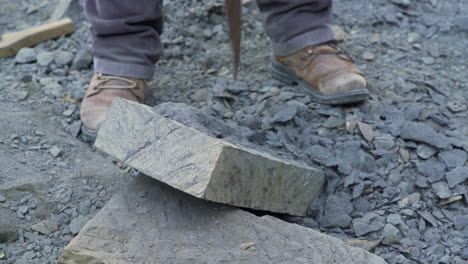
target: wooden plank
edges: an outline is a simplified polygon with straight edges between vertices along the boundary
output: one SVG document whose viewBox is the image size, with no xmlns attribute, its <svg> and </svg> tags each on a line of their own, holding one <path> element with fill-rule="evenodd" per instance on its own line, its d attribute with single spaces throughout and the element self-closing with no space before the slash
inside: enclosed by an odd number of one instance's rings
<svg viewBox="0 0 468 264">
<path fill-rule="evenodd" d="M 2 40 L 0 43 L 0 58 L 4 58 L 14 56 L 21 48 L 26 47 L 30 47 L 38 44 L 45 41 L 73 33 L 75 30 L 75 26 L 70 18 L 65 18 L 65 19 L 42 25 L 11 33 L 6 33 L 2 36 Z"/>
</svg>

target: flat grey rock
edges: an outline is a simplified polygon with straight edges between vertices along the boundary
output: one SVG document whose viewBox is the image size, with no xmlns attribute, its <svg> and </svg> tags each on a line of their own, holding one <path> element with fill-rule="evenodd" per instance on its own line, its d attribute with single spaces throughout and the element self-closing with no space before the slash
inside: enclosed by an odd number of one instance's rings
<svg viewBox="0 0 468 264">
<path fill-rule="evenodd" d="M 468 226 L 468 213 L 467 215 L 463 215 L 455 216 L 453 220 L 455 228 L 459 230 L 461 230 Z"/>
<path fill-rule="evenodd" d="M 18 239 L 18 228 L 16 225 L 18 221 L 16 217 L 15 216 L 14 212 L 7 208 L 0 207 L 0 243 L 7 243 L 12 242 Z"/>
<path fill-rule="evenodd" d="M 465 167 L 458 167 L 451 171 L 446 174 L 446 177 L 448 184 L 449 187 L 452 188 L 459 184 L 463 183 L 467 178 L 468 180 L 468 167 L 464 166 Z"/>
<path fill-rule="evenodd" d="M 448 148 L 451 144 L 449 139 L 445 135 L 438 133 L 431 127 L 427 125 L 410 121 L 406 121 L 401 125 L 400 130 L 400 137 L 404 139 L 419 142 L 425 143 L 432 146 L 436 147 L 440 149 L 444 149 Z"/>
<path fill-rule="evenodd" d="M 43 220 L 31 226 L 31 228 L 32 230 L 40 233 L 45 235 L 49 235 L 58 230 L 58 226 L 55 222 L 48 220 Z"/>
<path fill-rule="evenodd" d="M 382 243 L 386 245 L 390 245 L 395 244 L 400 242 L 401 238 L 399 230 L 394 226 L 391 224 L 386 224 L 383 230 L 383 238 Z"/>
<path fill-rule="evenodd" d="M 279 159 L 267 153 L 243 147 L 218 139 L 157 114 L 150 107 L 121 99 L 115 99 L 113 103 L 107 117 L 100 130 L 95 146 L 103 151 L 145 174 L 196 197 L 216 202 L 254 209 L 302 216 L 306 215 L 309 204 L 320 193 L 324 180 L 324 174 L 316 169 L 295 162 Z"/>
<path fill-rule="evenodd" d="M 453 149 L 451 150 L 450 150 L 439 153 L 439 159 L 443 162 L 444 162 L 448 169 L 450 170 L 464 165 L 468 158 L 468 154 L 464 151 L 459 149 Z"/>
<path fill-rule="evenodd" d="M 66 246 L 63 256 L 59 259 L 59 264 L 92 263 L 112 264 L 147 263 L 321 263 L 378 264 L 386 263 L 382 258 L 358 248 L 351 247 L 341 240 L 295 224 L 291 224 L 270 216 L 259 217 L 239 209 L 198 199 L 177 190 L 148 177 L 138 175 L 126 189 L 115 195 L 103 209 L 85 225 L 79 234 Z"/>
</svg>

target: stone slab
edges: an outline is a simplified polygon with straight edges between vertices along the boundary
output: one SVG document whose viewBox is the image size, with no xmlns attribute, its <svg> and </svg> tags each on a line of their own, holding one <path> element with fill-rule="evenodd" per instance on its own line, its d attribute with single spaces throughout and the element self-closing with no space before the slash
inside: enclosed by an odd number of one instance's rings
<svg viewBox="0 0 468 264">
<path fill-rule="evenodd" d="M 267 153 L 254 150 L 232 144 L 220 139 L 215 138 L 157 114 L 150 107 L 121 99 L 115 99 L 108 114 L 107 119 L 102 125 L 95 144 L 97 148 L 133 167 L 147 175 L 194 196 L 208 200 L 252 209 L 304 216 L 307 212 L 309 204 L 321 191 L 324 180 L 324 174 L 319 170 L 291 161 L 281 160 Z"/>
<path fill-rule="evenodd" d="M 195 198 L 151 178 L 142 175 L 136 177 L 126 188 L 114 196 L 100 212 L 84 226 L 78 235 L 65 248 L 58 264 L 75 264 L 79 263 L 94 264 L 167 263 L 331 263 L 362 264 L 381 264 L 386 263 L 382 258 L 361 249 L 349 246 L 344 241 L 295 224 L 291 224 L 270 216 L 259 217 L 240 209 Z"/>
</svg>

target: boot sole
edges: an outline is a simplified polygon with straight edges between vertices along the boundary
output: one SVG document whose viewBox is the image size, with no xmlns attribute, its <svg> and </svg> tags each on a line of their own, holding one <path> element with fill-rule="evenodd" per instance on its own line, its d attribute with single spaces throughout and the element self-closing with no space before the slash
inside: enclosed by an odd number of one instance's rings
<svg viewBox="0 0 468 264">
<path fill-rule="evenodd" d="M 295 87 L 301 92 L 306 94 L 310 96 L 312 100 L 318 103 L 332 105 L 339 105 L 356 103 L 364 101 L 369 98 L 369 93 L 367 89 L 354 90 L 352 91 L 335 94 L 322 94 L 312 87 L 304 80 L 300 77 L 293 71 L 287 67 L 278 62 L 274 59 L 271 59 L 271 61 L 269 69 L 273 77 L 274 78 L 288 85 L 291 85 Z"/>
<path fill-rule="evenodd" d="M 90 141 L 94 142 L 95 141 L 97 137 L 98 131 L 94 130 L 95 129 L 90 129 L 83 125 L 81 127 L 81 134 L 83 135 L 84 139 Z"/>
</svg>

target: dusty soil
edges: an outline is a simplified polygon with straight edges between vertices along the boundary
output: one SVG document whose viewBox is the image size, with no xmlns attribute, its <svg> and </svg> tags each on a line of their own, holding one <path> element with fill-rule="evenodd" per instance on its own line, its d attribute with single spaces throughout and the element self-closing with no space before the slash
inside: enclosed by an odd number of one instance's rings
<svg viewBox="0 0 468 264">
<path fill-rule="evenodd" d="M 164 8 L 171 16 L 167 18 L 163 38 L 166 56 L 159 61 L 147 103 L 152 106 L 164 102 L 182 102 L 200 108 L 215 117 L 241 129 L 245 138 L 255 143 L 273 148 L 308 164 L 327 170 L 328 183 L 323 195 L 311 205 L 309 218 L 300 219 L 291 217 L 286 219 L 346 240 L 359 238 L 378 246 L 372 251 L 392 263 L 466 263 L 468 259 L 468 194 L 467 188 L 468 114 L 466 102 L 468 98 L 468 49 L 468 2 L 461 0 L 372 0 L 334 1 L 336 28 L 347 38 L 342 43 L 367 77 L 373 98 L 363 104 L 341 107 L 324 106 L 315 103 L 294 89 L 272 80 L 267 70 L 270 53 L 268 39 L 264 32 L 258 11 L 252 2 L 245 4 L 244 15 L 241 78 L 241 88 L 235 89 L 225 81 L 230 78 L 230 56 L 220 1 L 166 1 Z M 93 216 L 132 174 L 130 169 L 98 152 L 78 134 L 80 101 L 92 73 L 89 45 L 89 25 L 82 14 L 79 1 L 74 1 L 67 14 L 76 22 L 77 30 L 73 35 L 43 43 L 33 48 L 29 57 L 0 59 L 0 210 L 0 263 L 55 263 L 63 248 L 85 222 Z M 46 21 L 56 6 L 56 0 L 0 1 L 0 33 L 22 29 Z M 41 233 L 33 225 L 46 220 L 56 223 Z"/>
</svg>

